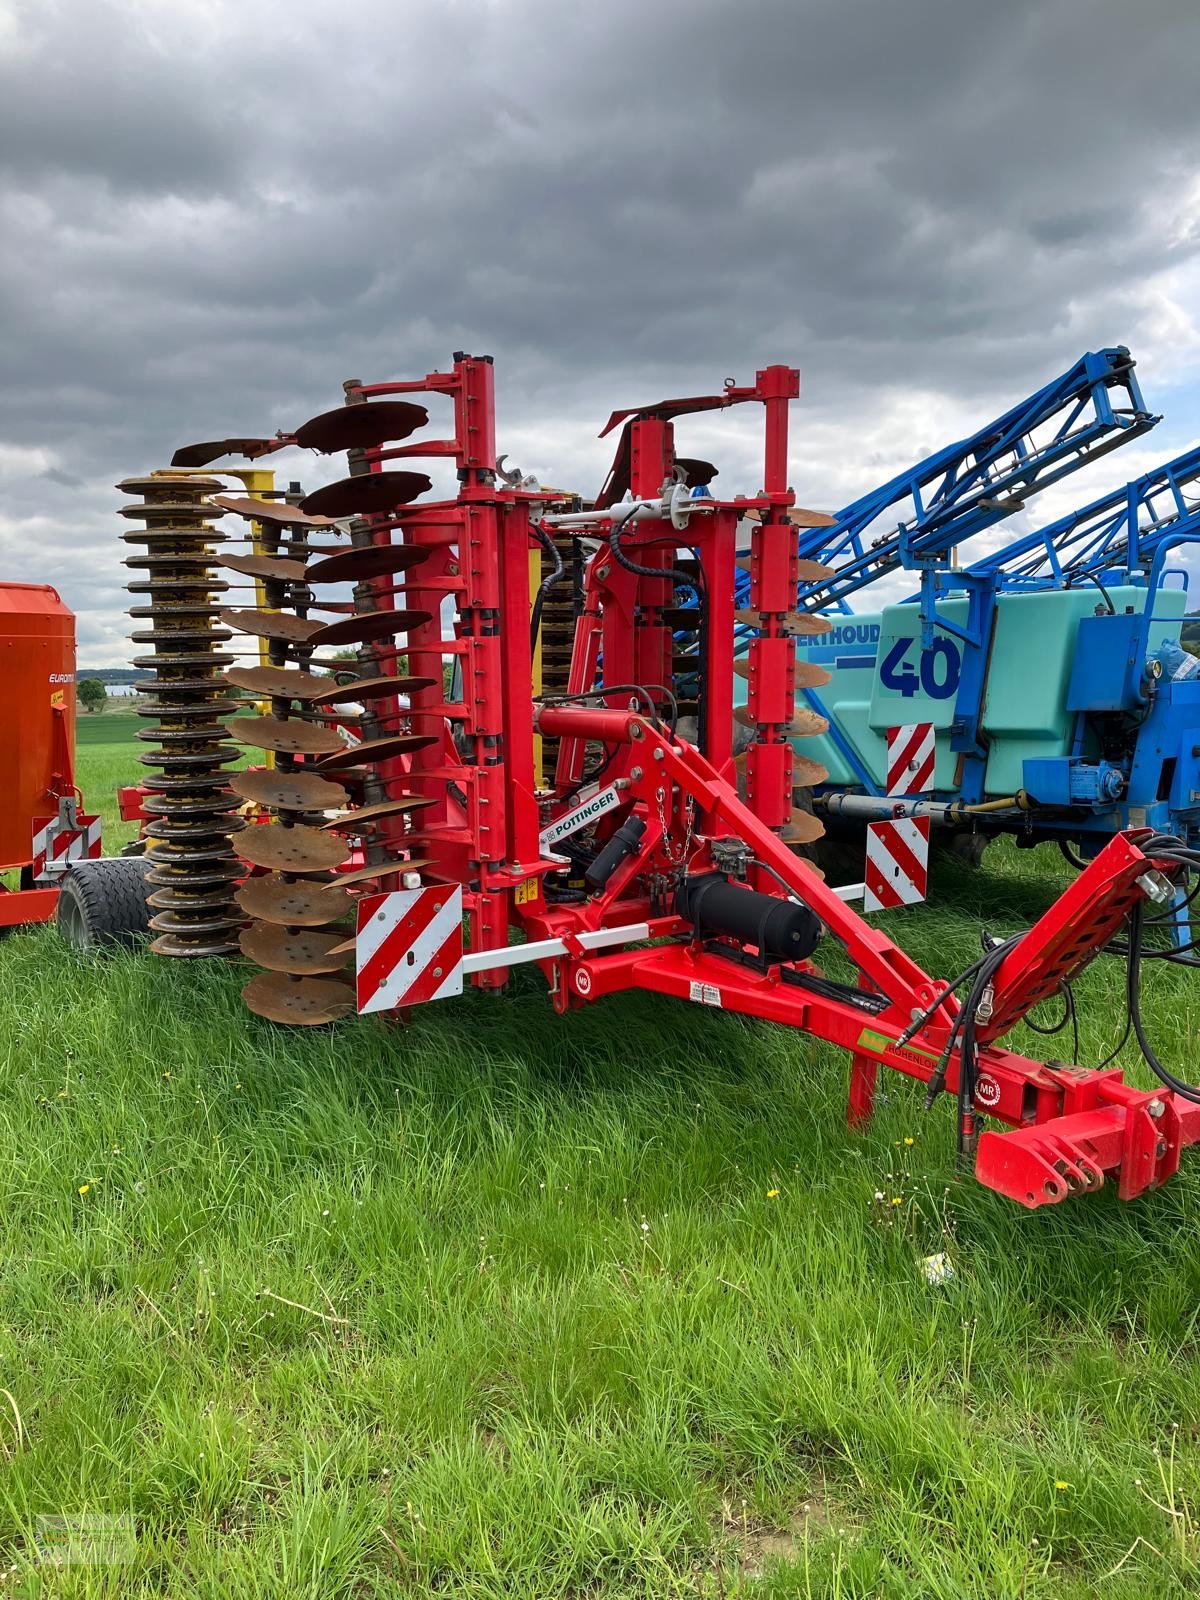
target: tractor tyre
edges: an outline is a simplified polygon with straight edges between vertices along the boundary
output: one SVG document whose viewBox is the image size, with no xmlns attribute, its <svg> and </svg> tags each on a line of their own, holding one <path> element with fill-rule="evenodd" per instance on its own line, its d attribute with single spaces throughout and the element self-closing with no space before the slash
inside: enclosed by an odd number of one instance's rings
<svg viewBox="0 0 1200 1600">
<path fill-rule="evenodd" d="M 136 945 L 149 931 L 150 911 L 146 902 L 147 889 L 144 879 L 149 864 L 141 857 L 114 857 L 80 863 L 70 868 L 61 880 L 56 917 L 58 931 L 66 941 L 81 950 L 89 952 Z"/>
<path fill-rule="evenodd" d="M 932 833 L 932 842 L 939 853 L 973 869 L 980 867 L 985 850 L 992 841 L 991 836 L 965 829 L 945 833 L 935 829 Z"/>
</svg>

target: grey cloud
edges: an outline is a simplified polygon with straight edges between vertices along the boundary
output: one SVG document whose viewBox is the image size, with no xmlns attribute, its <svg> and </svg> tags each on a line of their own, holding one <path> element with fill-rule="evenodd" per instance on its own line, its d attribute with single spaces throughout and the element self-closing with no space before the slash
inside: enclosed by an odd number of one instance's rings
<svg viewBox="0 0 1200 1600">
<path fill-rule="evenodd" d="M 797 361 L 805 373 L 797 446 L 809 501 L 837 503 L 1050 377 L 1088 346 L 1126 341 L 1140 354 L 1148 285 L 1191 262 L 1196 239 L 1170 227 L 1195 168 L 1200 12 L 1190 0 L 1020 0 L 990 8 L 935 0 L 664 0 L 567 7 L 554 0 L 464 1 L 428 9 L 361 0 L 352 13 L 316 4 L 37 0 L 0 39 L 0 367 L 0 444 L 48 452 L 53 460 L 2 484 L 5 561 L 30 577 L 59 540 L 69 551 L 68 597 L 106 628 L 119 623 L 115 480 L 166 460 L 181 439 L 288 426 L 337 400 L 342 378 L 421 373 L 463 347 L 496 354 L 502 429 L 520 442 L 523 464 L 594 487 L 606 458 L 594 435 L 611 407 L 668 393 L 700 392 L 773 358 Z M 755 469 L 749 433 L 696 430 L 732 474 Z M 302 461 L 306 483 L 333 475 L 329 462 Z"/>
</svg>

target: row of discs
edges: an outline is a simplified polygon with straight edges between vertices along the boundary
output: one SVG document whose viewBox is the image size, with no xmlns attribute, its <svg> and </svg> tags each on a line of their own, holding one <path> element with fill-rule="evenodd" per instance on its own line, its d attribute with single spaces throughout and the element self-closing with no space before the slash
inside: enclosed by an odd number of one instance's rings
<svg viewBox="0 0 1200 1600">
<path fill-rule="evenodd" d="M 218 505 L 258 522 L 273 549 L 227 560 L 227 565 L 260 585 L 261 606 L 224 611 L 223 620 L 266 643 L 267 665 L 232 668 L 226 682 L 270 706 L 270 713 L 237 718 L 229 726 L 234 739 L 272 754 L 274 770 L 248 770 L 233 777 L 234 790 L 266 819 L 242 835 L 239 853 L 253 871 L 237 894 L 238 906 L 251 921 L 239 937 L 242 953 L 263 969 L 246 985 L 242 996 L 250 1010 L 275 1022 L 312 1025 L 330 1022 L 354 1009 L 354 993 L 344 974 L 353 956 L 353 935 L 345 921 L 354 908 L 353 887 L 379 879 L 376 888 L 395 887 L 397 874 L 417 871 L 422 863 L 381 850 L 374 835 L 384 814 L 397 817 L 420 802 L 381 804 L 376 764 L 413 746 L 412 735 L 384 731 L 372 707 L 381 695 L 395 695 L 402 681 L 382 673 L 370 644 L 392 637 L 410 615 L 389 609 L 377 611 L 315 599 L 312 586 L 374 576 L 402 565 L 382 566 L 370 551 L 308 544 L 314 529 L 332 527 L 331 519 L 310 508 L 313 497 L 300 508 L 243 500 L 218 500 Z M 317 657 L 318 649 L 357 644 L 356 659 Z M 364 845 L 367 864 L 345 872 L 355 838 Z M 341 613 L 328 623 L 307 615 L 313 608 Z M 353 744 L 331 721 L 361 736 Z"/>
<path fill-rule="evenodd" d="M 150 771 L 144 782 L 145 839 L 153 951 L 171 957 L 203 957 L 233 952 L 242 918 L 232 899 L 240 871 L 230 838 L 243 824 L 224 769 L 239 756 L 220 720 L 235 708 L 220 670 L 235 659 L 223 650 L 231 635 L 216 622 L 220 596 L 228 587 L 216 574 L 221 534 L 208 525 L 220 513 L 207 499 L 221 484 L 195 475 L 154 475 L 124 480 L 117 488 L 141 500 L 121 507 L 121 515 L 135 523 L 121 536 L 128 544 L 146 548 L 124 561 L 134 574 L 127 586 L 134 599 L 133 666 L 152 675 L 137 680 L 138 715 L 155 721 L 137 737 L 157 747 L 139 758 Z"/>
<path fill-rule="evenodd" d="M 790 721 L 772 728 L 790 740 L 817 736 L 828 731 L 828 720 L 808 705 L 803 692 L 821 687 L 832 681 L 829 671 L 797 654 L 794 664 L 794 681 L 797 694 Z M 798 848 L 813 844 L 825 835 L 824 825 L 813 813 L 810 804 L 794 806 L 791 817 L 781 833 L 782 841 Z M 780 631 L 796 638 L 815 638 L 831 632 L 832 623 L 825 617 L 809 612 L 790 612 L 778 618 Z M 814 786 L 827 780 L 829 773 L 820 762 L 794 752 L 792 774 L 793 792 L 802 791 L 805 800 Z M 796 562 L 796 576 L 801 586 L 812 585 L 835 575 L 832 569 L 817 561 L 800 557 Z M 793 507 L 788 520 L 802 528 L 830 525 L 832 519 L 825 514 Z M 762 613 L 749 609 L 735 611 L 735 623 L 759 630 L 763 627 Z M 747 704 L 735 708 L 734 719 L 743 728 L 754 729 L 759 725 Z M 737 658 L 734 667 L 735 673 L 752 684 L 752 669 L 748 658 Z M 753 556 L 738 556 L 737 565 L 744 570 L 753 571 Z"/>
</svg>

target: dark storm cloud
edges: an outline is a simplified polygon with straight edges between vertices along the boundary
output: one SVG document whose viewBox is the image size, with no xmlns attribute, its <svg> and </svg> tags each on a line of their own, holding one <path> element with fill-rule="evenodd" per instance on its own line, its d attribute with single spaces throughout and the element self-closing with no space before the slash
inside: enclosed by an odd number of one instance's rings
<svg viewBox="0 0 1200 1600">
<path fill-rule="evenodd" d="M 1181 295 L 1197 243 L 1195 74 L 1200 14 L 1191 0 L 1042 0 L 984 7 L 938 0 L 609 1 L 586 9 L 543 0 L 413 7 L 366 0 L 352 8 L 195 0 L 42 0 L 7 12 L 0 0 L 0 363 L 0 544 L 6 575 L 35 577 L 55 566 L 94 646 L 122 654 L 113 481 L 166 460 L 180 439 L 286 426 L 338 400 L 340 379 L 423 372 L 463 347 L 497 355 L 502 437 L 525 466 L 593 488 L 606 458 L 593 436 L 612 405 L 710 388 L 771 358 L 797 361 L 805 371 L 797 463 L 808 499 L 837 504 L 1053 375 L 1089 345 L 1129 341 L 1156 396 L 1147 352 L 1164 363 L 1194 335 Z M 728 480 L 753 461 L 745 435 L 695 423 L 688 437 L 720 451 Z M 306 483 L 334 469 L 302 461 Z"/>
</svg>

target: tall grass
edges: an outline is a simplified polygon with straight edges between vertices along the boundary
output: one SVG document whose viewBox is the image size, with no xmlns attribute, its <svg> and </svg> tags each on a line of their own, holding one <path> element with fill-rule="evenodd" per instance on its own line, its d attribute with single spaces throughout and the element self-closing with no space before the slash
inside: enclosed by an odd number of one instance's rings
<svg viewBox="0 0 1200 1600">
<path fill-rule="evenodd" d="M 1111 1192 L 1029 1215 L 954 1173 L 951 1120 L 897 1078 L 865 1136 L 845 1130 L 845 1057 L 798 1033 L 631 995 L 558 1019 L 535 978 L 421 1011 L 407 1030 L 355 1019 L 332 1033 L 279 1032 L 243 1011 L 237 967 L 127 956 L 96 966 L 63 948 L 49 929 L 13 936 L 0 950 L 4 1036 L 0 1131 L 0 1533 L 8 1553 L 0 1594 L 314 1600 L 375 1596 L 643 1596 L 1118 1597 L 1194 1595 L 1200 1575 L 1197 1182 L 1194 1173 L 1128 1207 Z M 940 874 L 933 907 L 892 919 L 893 932 L 933 971 L 958 970 L 976 950 L 980 905 L 1001 932 L 1037 914 L 1066 879 L 1053 855 L 997 850 L 979 875 Z M 130 1519 L 132 1564 L 50 1567 L 36 1555 L 38 1517 L 100 1513 Z M 1195 987 L 1186 972 L 1154 972 L 1147 1008 L 1164 1057 L 1194 1075 Z M 1119 1038 L 1119 975 L 1095 967 L 1080 986 L 1085 1062 Z M 131 750 L 84 745 L 80 760 L 89 801 L 132 768 Z M 927 1284 L 922 1260 L 944 1250 L 955 1272 L 943 1287 Z M 1047 1043 L 1026 1032 L 1013 1045 L 1044 1055 Z"/>
</svg>

